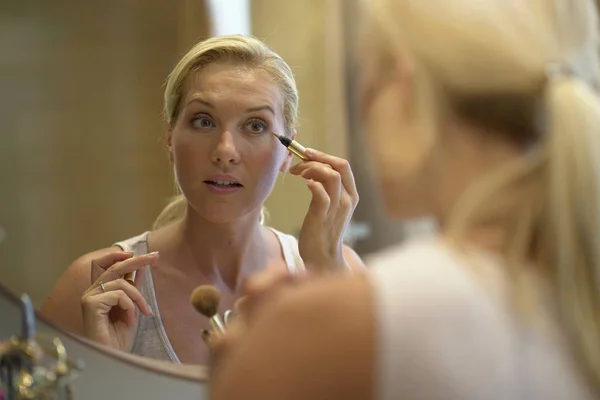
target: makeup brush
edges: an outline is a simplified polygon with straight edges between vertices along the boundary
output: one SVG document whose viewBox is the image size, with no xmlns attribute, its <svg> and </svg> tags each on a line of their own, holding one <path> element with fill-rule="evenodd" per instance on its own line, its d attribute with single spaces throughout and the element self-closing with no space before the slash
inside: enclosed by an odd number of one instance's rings
<svg viewBox="0 0 600 400">
<path fill-rule="evenodd" d="M 305 161 L 309 159 L 305 154 L 306 148 L 296 141 L 286 136 L 277 134 L 276 132 L 272 132 L 273 135 L 287 148 L 294 154 L 301 159 Z"/>
<path fill-rule="evenodd" d="M 208 285 L 203 285 L 196 288 L 192 293 L 190 297 L 190 301 L 191 303 L 197 311 L 208 318 L 214 330 L 218 333 L 225 333 L 225 328 L 223 323 L 217 312 L 220 300 L 220 293 L 215 287 Z"/>
</svg>

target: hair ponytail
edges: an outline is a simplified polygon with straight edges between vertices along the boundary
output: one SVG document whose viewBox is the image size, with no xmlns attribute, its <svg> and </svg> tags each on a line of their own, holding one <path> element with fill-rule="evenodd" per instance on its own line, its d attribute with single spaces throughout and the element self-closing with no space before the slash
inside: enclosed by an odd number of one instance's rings
<svg viewBox="0 0 600 400">
<path fill-rule="evenodd" d="M 580 359 L 595 382 L 596 387 L 600 387 L 600 99 L 590 86 L 580 80 L 567 76 L 551 77 L 547 85 L 545 99 L 548 115 L 548 128 L 546 139 L 548 156 L 547 179 L 547 206 L 541 247 L 551 253 L 544 261 L 552 275 L 563 323 Z"/>
<path fill-rule="evenodd" d="M 170 201 L 157 217 L 152 226 L 152 229 L 155 230 L 177 220 L 181 218 L 185 215 L 187 207 L 187 201 L 183 194 L 178 194 L 170 200 Z"/>
</svg>

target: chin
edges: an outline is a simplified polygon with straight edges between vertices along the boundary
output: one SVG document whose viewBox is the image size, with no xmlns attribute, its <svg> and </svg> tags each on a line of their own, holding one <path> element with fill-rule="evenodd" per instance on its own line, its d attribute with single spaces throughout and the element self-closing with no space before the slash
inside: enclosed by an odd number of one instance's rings
<svg viewBox="0 0 600 400">
<path fill-rule="evenodd" d="M 214 224 L 230 224 L 252 215 L 253 211 L 245 207 L 242 209 L 232 204 L 204 204 L 204 205 L 196 207 L 192 205 L 192 207 L 200 217 L 204 220 Z M 259 217 L 257 213 L 257 221 Z"/>
</svg>

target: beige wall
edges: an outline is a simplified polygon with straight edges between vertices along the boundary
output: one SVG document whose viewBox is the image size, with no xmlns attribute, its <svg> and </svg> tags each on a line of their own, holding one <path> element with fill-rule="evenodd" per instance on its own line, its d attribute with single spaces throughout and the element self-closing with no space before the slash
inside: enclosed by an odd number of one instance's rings
<svg viewBox="0 0 600 400">
<path fill-rule="evenodd" d="M 2 132 L 0 136 L 0 225 L 6 232 L 6 239 L 0 246 L 0 280 L 18 292 L 26 291 L 38 305 L 67 265 L 77 256 L 147 229 L 172 191 L 170 170 L 161 141 L 164 129 L 161 118 L 162 85 L 166 76 L 180 55 L 199 37 L 208 34 L 201 1 L 166 1 L 161 0 L 84 2 L 72 0 L 35 1 L 35 8 L 20 0 L 3 0 L 0 22 L 0 107 Z"/>
</svg>

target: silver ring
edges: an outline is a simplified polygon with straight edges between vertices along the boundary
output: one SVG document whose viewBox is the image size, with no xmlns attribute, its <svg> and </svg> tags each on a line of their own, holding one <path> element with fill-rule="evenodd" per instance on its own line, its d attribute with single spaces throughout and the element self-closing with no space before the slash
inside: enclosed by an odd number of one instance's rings
<svg viewBox="0 0 600 400">
<path fill-rule="evenodd" d="M 104 281 L 100 281 L 99 285 L 103 293 L 106 293 L 106 289 L 103 282 Z"/>
</svg>

